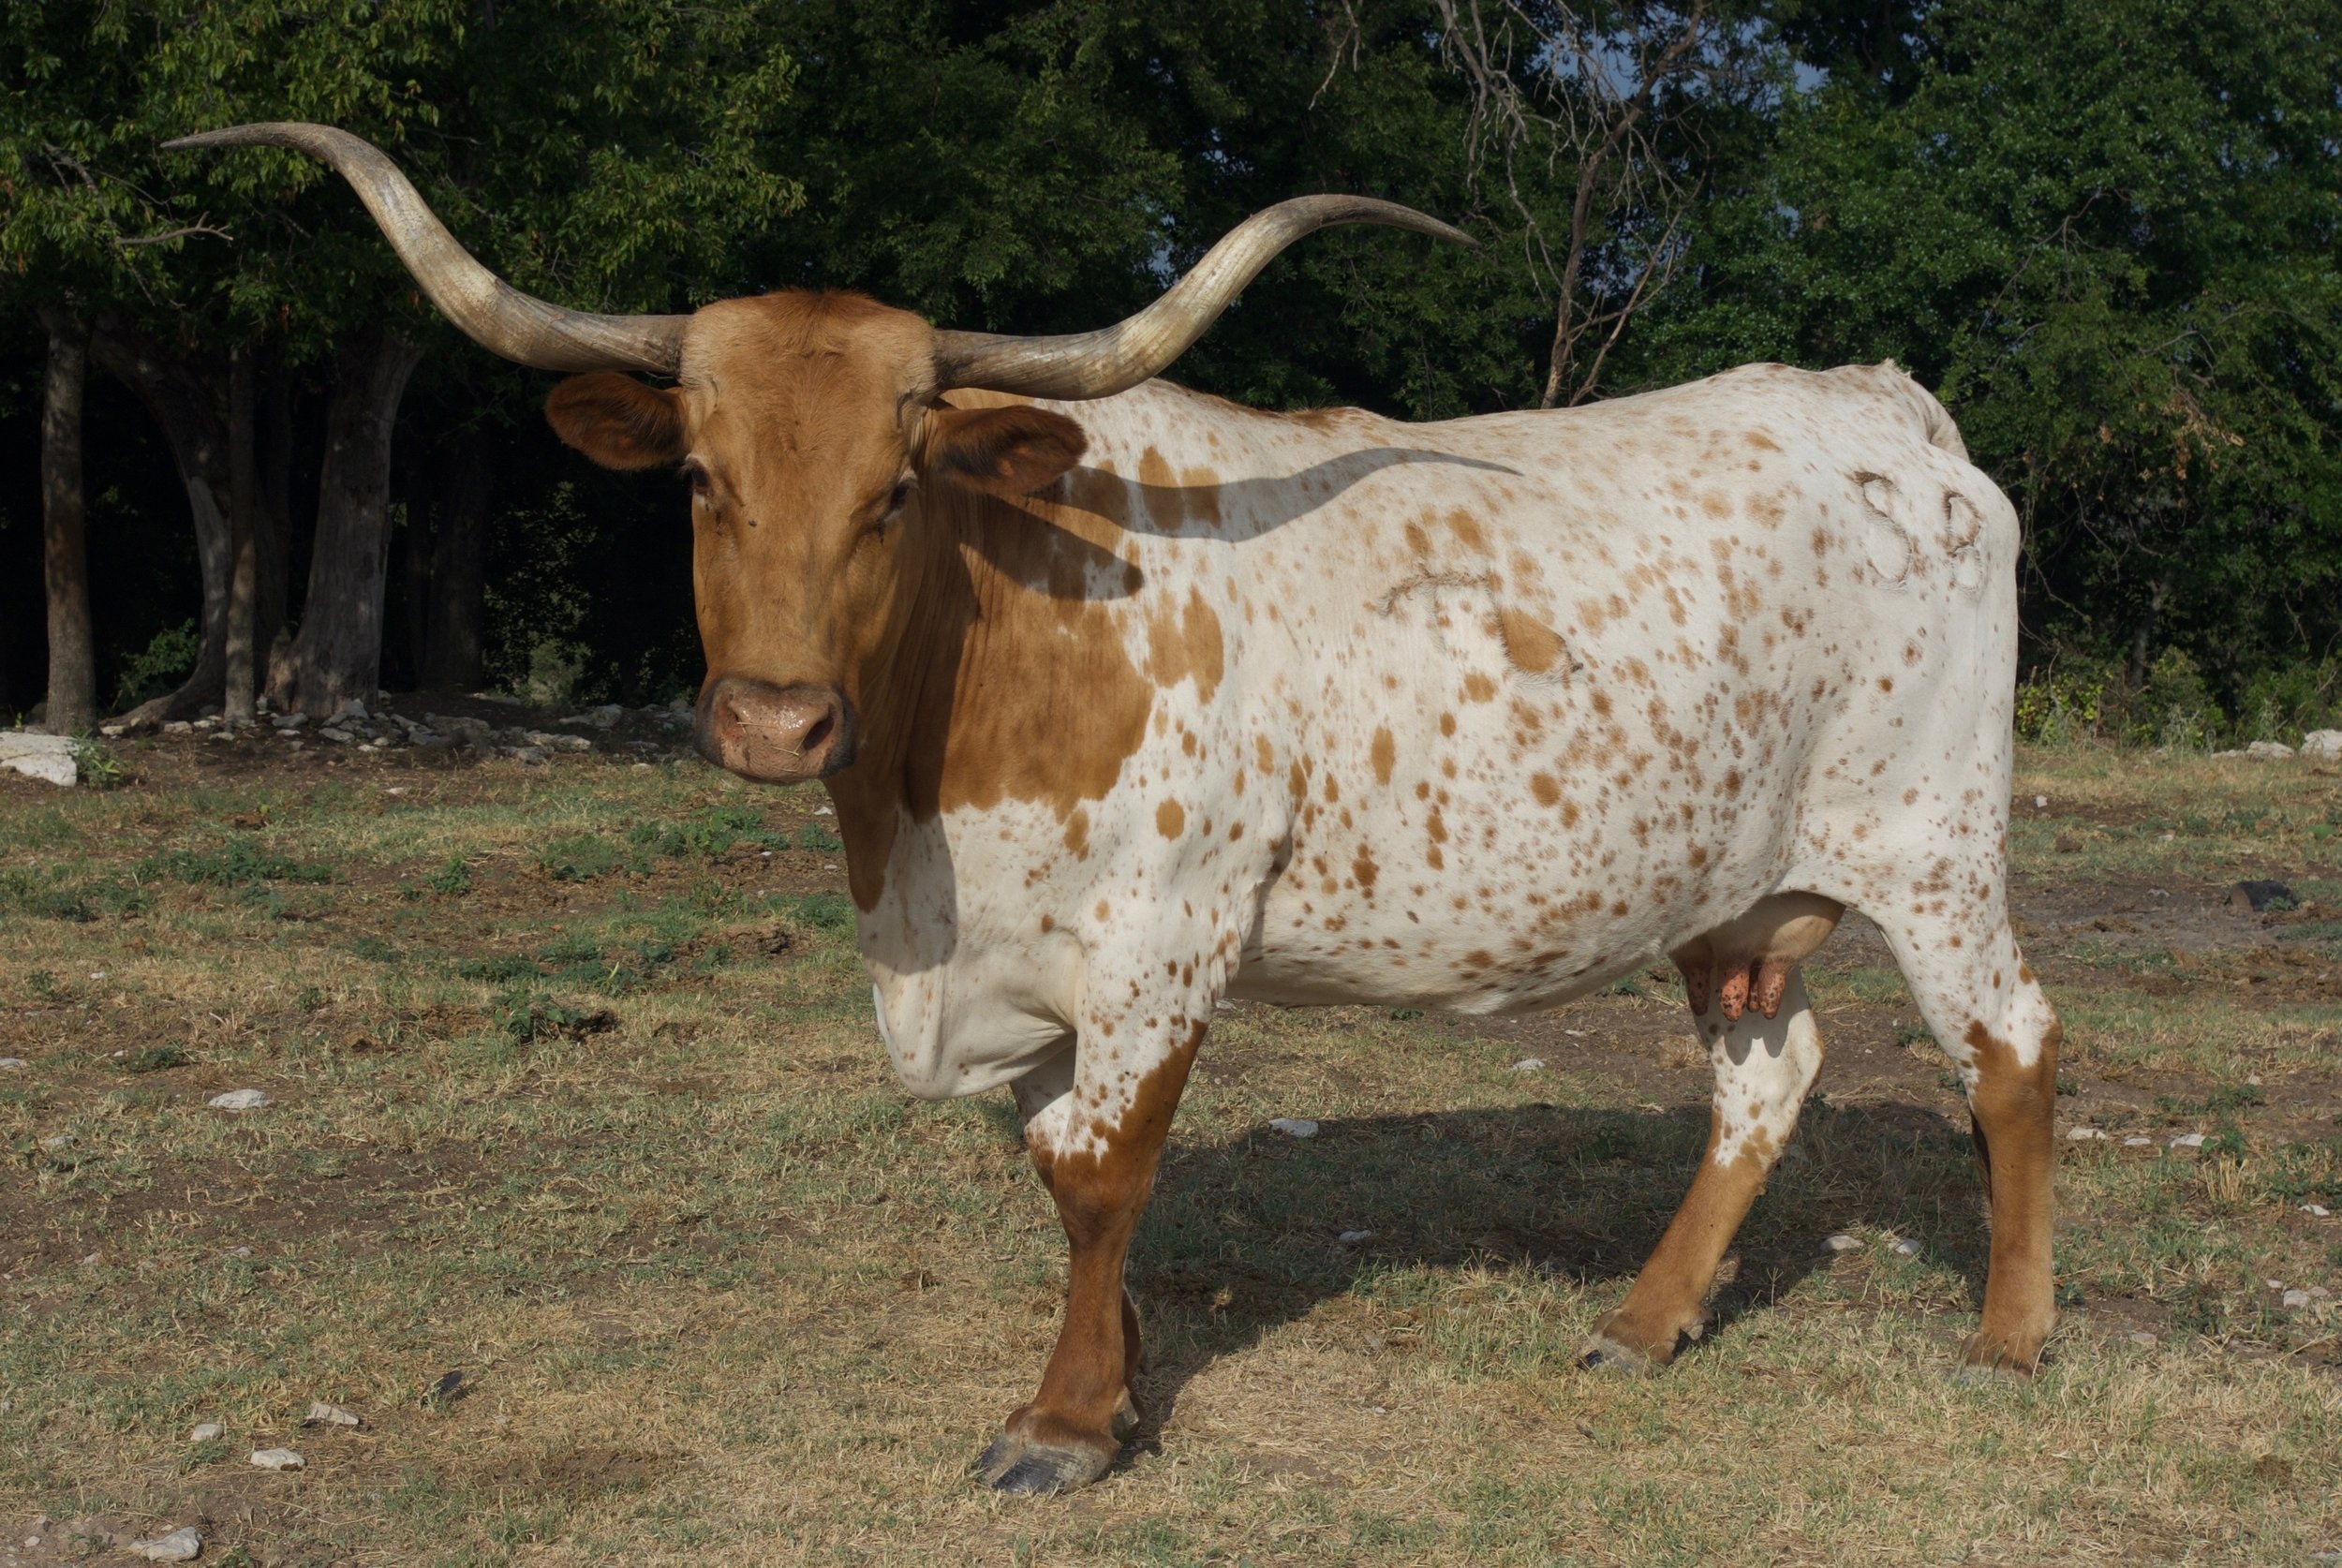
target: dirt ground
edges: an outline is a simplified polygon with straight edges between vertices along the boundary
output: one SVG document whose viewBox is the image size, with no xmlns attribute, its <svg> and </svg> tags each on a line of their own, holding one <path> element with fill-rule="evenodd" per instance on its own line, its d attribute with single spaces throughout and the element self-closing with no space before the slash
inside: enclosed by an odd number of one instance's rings
<svg viewBox="0 0 2342 1568">
<path fill-rule="evenodd" d="M 1149 1341 L 1146 1426 L 1107 1481 L 1068 1501 L 1008 1502 L 974 1488 L 964 1467 L 1036 1378 L 1054 1333 L 1063 1241 L 1026 1168 L 1004 1098 L 916 1105 L 886 1072 L 852 946 L 841 853 L 818 791 L 756 791 L 691 761 L 674 719 L 416 698 L 332 741 L 290 731 L 230 740 L 201 729 L 117 743 L 122 786 L 66 792 L 0 773 L 0 1565 L 97 1560 L 190 1524 L 209 1562 L 1128 1561 L 1132 1562 L 2304 1561 L 2342 1545 L 2342 777 L 2313 763 L 2049 751 L 2023 758 L 2011 839 L 2022 940 L 2068 1025 L 2060 1089 L 2059 1338 L 2032 1383 L 1970 1386 L 1948 1375 L 1980 1294 L 1985 1237 L 1960 1095 L 1869 923 L 1851 916 L 1807 970 L 1831 1056 L 1800 1132 L 1718 1285 L 1713 1330 L 1663 1377 L 1621 1383 L 1579 1372 L 1571 1353 L 1663 1229 L 1706 1136 L 1707 1082 L 1671 972 L 1652 971 L 1555 1012 L 1507 1020 L 1231 1006 L 1208 1043 L 1132 1265 Z M 313 1399 L 356 1412 L 357 1427 L 303 1424 Z M 279 1474 L 245 1457 L 280 1445 L 304 1460 Z M 240 1087 L 269 1101 L 239 1115 L 208 1102 Z M 1305 1143 L 1268 1129 L 1275 1116 L 1316 1120 Z"/>
</svg>

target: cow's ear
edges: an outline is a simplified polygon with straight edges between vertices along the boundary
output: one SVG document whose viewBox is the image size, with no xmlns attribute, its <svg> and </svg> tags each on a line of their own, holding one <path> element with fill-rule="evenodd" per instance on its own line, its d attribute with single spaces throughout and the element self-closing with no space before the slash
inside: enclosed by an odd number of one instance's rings
<svg viewBox="0 0 2342 1568">
<path fill-rule="evenodd" d="M 1064 415 L 1024 405 L 969 410 L 939 406 L 929 411 L 926 451 L 928 467 L 939 475 L 991 494 L 1010 498 L 1029 495 L 1057 481 L 1082 457 L 1088 439 L 1078 423 Z"/>
<path fill-rule="evenodd" d="M 676 463 L 685 455 L 687 445 L 677 392 L 652 388 L 628 376 L 613 372 L 596 372 L 569 377 L 556 386 L 544 405 L 547 420 L 562 441 L 605 467 L 623 470 L 642 469 Z"/>
</svg>

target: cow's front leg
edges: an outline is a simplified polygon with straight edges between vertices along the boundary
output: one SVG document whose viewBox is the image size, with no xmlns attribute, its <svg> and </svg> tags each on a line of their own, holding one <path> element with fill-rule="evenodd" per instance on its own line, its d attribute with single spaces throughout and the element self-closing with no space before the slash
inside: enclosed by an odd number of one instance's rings
<svg viewBox="0 0 2342 1568">
<path fill-rule="evenodd" d="M 1140 1354 L 1139 1324 L 1122 1280 L 1130 1241 L 1151 1188 L 1161 1151 L 1205 1026 L 1199 1021 L 1124 1018 L 1109 1035 L 1102 1026 L 1085 1030 L 1079 1043 L 1015 1085 L 1029 1148 L 1058 1207 L 1070 1245 L 1069 1289 L 1061 1330 L 1036 1397 L 1013 1413 L 977 1465 L 991 1487 L 1009 1492 L 1049 1493 L 1072 1489 L 1103 1476 L 1138 1416 L 1133 1387 Z"/>
</svg>

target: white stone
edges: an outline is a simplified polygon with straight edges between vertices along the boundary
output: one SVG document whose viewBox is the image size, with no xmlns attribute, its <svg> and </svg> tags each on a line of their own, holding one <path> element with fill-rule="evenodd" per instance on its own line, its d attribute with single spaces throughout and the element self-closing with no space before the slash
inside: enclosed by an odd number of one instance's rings
<svg viewBox="0 0 2342 1568">
<path fill-rule="evenodd" d="M 71 787 L 78 782 L 78 771 L 74 759 L 74 744 L 70 736 L 43 734 L 19 731 L 0 731 L 0 766 L 57 786 Z"/>
<path fill-rule="evenodd" d="M 2049 805 L 2049 799 L 2044 795 L 2037 794 L 2034 798 L 2034 806 L 2037 810 L 2045 810 Z"/>
<path fill-rule="evenodd" d="M 2301 1287 L 2284 1291 L 2281 1299 L 2283 1307 L 2290 1309 L 2309 1308 L 2312 1299 L 2308 1291 Z"/>
<path fill-rule="evenodd" d="M 2152 1348 L 2159 1342 L 2157 1337 L 2152 1332 L 2142 1330 L 2132 1330 L 2127 1337 L 2131 1344 L 2144 1348 Z"/>
<path fill-rule="evenodd" d="M 166 721 L 161 727 L 162 732 L 169 734 L 185 734 L 192 732 L 193 727 L 191 721 L 182 720 Z"/>
<path fill-rule="evenodd" d="M 30 1065 L 25 1058 L 11 1057 L 0 1058 L 0 1070 L 22 1070 Z"/>
<path fill-rule="evenodd" d="M 542 748 L 531 746 L 505 747 L 506 755 L 527 765 L 541 764 L 546 759 L 546 753 Z"/>
<path fill-rule="evenodd" d="M 2112 1135 L 2107 1132 L 2093 1127 L 2078 1126 L 2070 1129 L 2067 1134 L 2067 1140 L 2076 1142 L 2097 1141 L 2112 1141 Z"/>
<path fill-rule="evenodd" d="M 2266 760 L 2291 758 L 2294 754 L 2293 748 L 2281 743 L 2267 741 L 2254 741 L 2245 750 L 2245 755 L 2249 758 Z"/>
<path fill-rule="evenodd" d="M 277 1472 L 302 1469 L 304 1463 L 299 1452 L 280 1447 L 255 1451 L 249 1456 L 249 1463 L 256 1467 Z"/>
<path fill-rule="evenodd" d="M 2313 1203 L 2306 1203 L 2301 1206 L 2301 1211 L 2313 1217 L 2321 1219 L 2330 1217 L 2330 1211 L 2322 1206 Z"/>
<path fill-rule="evenodd" d="M 1370 1230 L 1349 1230 L 1339 1233 L 1338 1243 L 1343 1246 L 1356 1246 L 1371 1238 L 1374 1233 Z"/>
<path fill-rule="evenodd" d="M 2300 750 L 2302 757 L 2331 761 L 2342 760 L 2342 730 L 2328 729 L 2310 732 L 2305 734 Z"/>
<path fill-rule="evenodd" d="M 234 1113 L 238 1113 L 263 1108 L 271 1102 L 265 1091 L 258 1088 L 243 1088 L 224 1092 L 210 1099 L 208 1104 L 212 1107 Z"/>
<path fill-rule="evenodd" d="M 1516 1073 L 1529 1073 L 1541 1071 L 1547 1066 L 1543 1058 L 1532 1057 L 1520 1059 L 1512 1065 L 1511 1071 Z"/>
<path fill-rule="evenodd" d="M 1920 1255 L 1923 1249 L 1920 1243 L 1915 1239 L 1902 1238 L 1894 1242 L 1891 1250 L 1895 1255 L 1908 1258 Z"/>
<path fill-rule="evenodd" d="M 194 1527 L 180 1527 L 164 1535 L 147 1541 L 135 1541 L 126 1548 L 132 1555 L 156 1561 L 187 1561 L 197 1558 L 201 1548 L 201 1538 Z"/>
<path fill-rule="evenodd" d="M 1268 1125 L 1271 1129 L 1293 1138 L 1305 1139 L 1315 1136 L 1319 1129 L 1319 1123 L 1313 1119 L 1277 1117 L 1270 1120 Z"/>
<path fill-rule="evenodd" d="M 76 1141 L 72 1133 L 59 1133 L 41 1138 L 38 1146 L 45 1152 L 53 1154 L 70 1146 Z"/>
<path fill-rule="evenodd" d="M 362 701 L 353 698 L 347 701 L 342 704 L 335 717 L 339 718 L 352 718 L 363 721 L 369 717 L 367 707 Z"/>
<path fill-rule="evenodd" d="M 188 1442 L 197 1443 L 216 1441 L 224 1437 L 224 1426 L 215 1422 L 205 1422 L 196 1426 L 189 1431 Z"/>
<path fill-rule="evenodd" d="M 322 1401 L 313 1401 L 304 1420 L 304 1425 L 326 1425 L 357 1427 L 363 1423 L 357 1414 L 340 1407 Z"/>
<path fill-rule="evenodd" d="M 1863 1249 L 1864 1243 L 1859 1238 L 1848 1234 L 1839 1233 L 1827 1237 L 1823 1244 L 1824 1250 L 1832 1252 L 1844 1252 Z"/>
<path fill-rule="evenodd" d="M 2170 1146 L 2176 1148 L 2201 1148 L 2206 1141 L 2206 1135 L 2200 1132 L 2191 1132 L 2179 1135 L 2172 1139 Z"/>
<path fill-rule="evenodd" d="M 826 804 L 816 808 L 812 815 L 832 817 L 836 815 L 834 807 Z"/>
<path fill-rule="evenodd" d="M 2154 1140 L 2144 1136 L 2129 1136 L 2122 1140 L 2123 1146 L 2129 1147 L 2135 1147 L 2153 1146 Z"/>
</svg>

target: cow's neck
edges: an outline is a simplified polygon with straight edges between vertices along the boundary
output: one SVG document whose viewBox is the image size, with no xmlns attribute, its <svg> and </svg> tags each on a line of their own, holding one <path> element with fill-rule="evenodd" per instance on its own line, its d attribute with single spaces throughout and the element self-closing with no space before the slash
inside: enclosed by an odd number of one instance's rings
<svg viewBox="0 0 2342 1568">
<path fill-rule="evenodd" d="M 1051 810 L 1061 821 L 1102 795 L 1143 734 L 1155 689 L 1126 646 L 1127 616 L 1112 607 L 1142 586 L 1119 526 L 1090 510 L 1042 501 L 1015 503 L 938 488 L 922 500 L 889 621 L 860 671 L 858 761 L 828 782 L 847 848 L 850 886 L 858 907 L 868 911 L 887 891 L 887 865 L 900 827 L 956 808 L 1022 801 Z"/>
</svg>

